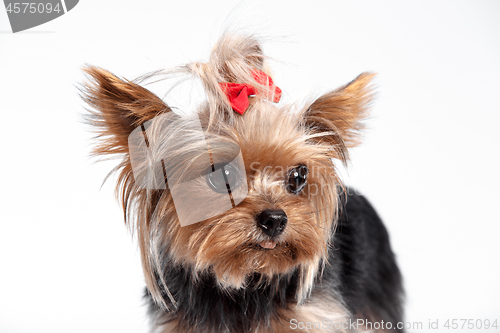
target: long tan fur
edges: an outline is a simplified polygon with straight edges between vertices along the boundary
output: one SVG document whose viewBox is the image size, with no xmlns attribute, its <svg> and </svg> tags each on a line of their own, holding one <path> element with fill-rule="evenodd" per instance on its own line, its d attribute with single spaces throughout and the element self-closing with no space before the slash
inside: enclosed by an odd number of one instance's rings
<svg viewBox="0 0 500 333">
<path fill-rule="evenodd" d="M 167 307 L 162 295 L 162 291 L 168 295 L 175 307 L 176 301 L 162 281 L 162 253 L 166 248 L 177 264 L 190 266 L 195 274 L 206 271 L 214 273 L 221 288 L 245 288 L 245 277 L 254 272 L 262 273 L 264 284 L 277 275 L 289 272 L 296 267 L 300 268 L 300 282 L 297 297 L 299 305 L 307 299 L 317 274 L 326 256 L 337 207 L 337 188 L 340 184 L 332 158 L 345 162 L 348 157 L 347 148 L 356 144 L 358 131 L 371 97 L 369 84 L 374 74 L 363 74 L 346 86 L 324 95 L 297 113 L 293 113 L 290 106 L 279 107 L 265 99 L 266 94 L 250 97 L 250 108 L 242 115 L 233 112 L 218 82 L 249 83 L 266 92 L 270 88 L 256 82 L 250 73 L 254 68 L 268 72 L 260 43 L 255 37 L 226 34 L 218 41 L 207 63 L 192 63 L 163 73 L 164 76 L 183 74 L 195 76 L 201 79 L 207 96 L 206 102 L 198 111 L 207 140 L 222 140 L 237 144 L 241 149 L 247 175 L 249 194 L 241 204 L 219 216 L 185 227 L 179 226 L 170 190 L 146 190 L 136 186 L 131 167 L 127 139 L 133 129 L 150 120 L 171 110 L 161 99 L 135 82 L 122 79 L 103 69 L 89 66 L 84 69 L 89 79 L 84 87 L 83 96 L 91 108 L 89 120 L 98 132 L 98 142 L 93 152 L 97 155 L 121 157 L 117 187 L 127 223 L 133 226 L 138 236 L 147 288 L 160 306 Z M 263 238 L 255 226 L 254 218 L 257 213 L 268 208 L 284 209 L 288 217 L 288 229 L 280 236 L 274 257 L 253 247 Z M 299 196 L 288 194 L 282 185 L 288 169 L 305 161 L 311 171 L 308 186 Z"/>
</svg>

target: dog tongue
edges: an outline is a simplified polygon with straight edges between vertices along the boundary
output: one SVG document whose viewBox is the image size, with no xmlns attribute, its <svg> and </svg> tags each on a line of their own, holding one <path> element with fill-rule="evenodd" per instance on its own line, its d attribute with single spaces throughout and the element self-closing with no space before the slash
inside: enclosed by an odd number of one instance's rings
<svg viewBox="0 0 500 333">
<path fill-rule="evenodd" d="M 260 246 L 266 249 L 271 249 L 275 248 L 276 244 L 276 242 L 272 241 L 264 241 L 260 243 Z"/>
</svg>

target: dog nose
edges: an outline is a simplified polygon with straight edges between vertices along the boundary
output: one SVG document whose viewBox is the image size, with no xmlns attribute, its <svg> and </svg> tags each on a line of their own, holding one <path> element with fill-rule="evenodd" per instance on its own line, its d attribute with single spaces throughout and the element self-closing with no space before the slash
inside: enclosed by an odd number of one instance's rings
<svg viewBox="0 0 500 333">
<path fill-rule="evenodd" d="M 271 237 L 275 237 L 281 234 L 284 230 L 286 226 L 287 222 L 287 218 L 286 214 L 283 210 L 279 209 L 268 209 L 263 211 L 258 215 L 257 220 L 259 226 L 263 231 L 267 235 Z"/>
</svg>

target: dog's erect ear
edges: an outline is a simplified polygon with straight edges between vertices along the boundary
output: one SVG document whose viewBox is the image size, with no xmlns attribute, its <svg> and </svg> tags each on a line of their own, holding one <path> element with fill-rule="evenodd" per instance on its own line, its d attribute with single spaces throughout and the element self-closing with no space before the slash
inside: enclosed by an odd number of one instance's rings
<svg viewBox="0 0 500 333">
<path fill-rule="evenodd" d="M 359 130 L 363 128 L 361 121 L 366 115 L 366 112 L 373 96 L 370 84 L 375 74 L 371 73 L 363 73 L 347 85 L 326 94 L 320 97 L 311 104 L 306 110 L 304 114 L 304 119 L 306 127 L 311 130 L 313 134 L 321 134 L 312 139 L 318 142 L 329 143 L 335 145 L 341 150 L 345 151 L 345 148 L 355 147 L 359 142 Z M 343 160 L 347 156 L 339 156 Z"/>
<path fill-rule="evenodd" d="M 135 83 L 118 77 L 107 71 L 98 67 L 88 66 L 84 68 L 90 79 L 84 85 L 82 91 L 82 97 L 91 107 L 90 114 L 87 118 L 90 123 L 96 127 L 101 143 L 93 150 L 96 155 L 117 154 L 128 154 L 128 136 L 138 126 L 162 113 L 171 110 L 160 98 L 150 91 Z"/>
</svg>

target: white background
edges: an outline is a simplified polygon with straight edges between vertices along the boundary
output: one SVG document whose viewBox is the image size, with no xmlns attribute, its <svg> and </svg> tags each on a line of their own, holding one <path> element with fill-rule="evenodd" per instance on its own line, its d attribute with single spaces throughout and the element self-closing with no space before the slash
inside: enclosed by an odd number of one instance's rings
<svg viewBox="0 0 500 333">
<path fill-rule="evenodd" d="M 245 27 L 271 37 L 263 49 L 280 63 L 274 63 L 274 81 L 285 91 L 284 101 L 298 100 L 336 88 L 367 70 L 379 73 L 376 81 L 378 94 L 362 147 L 354 149 L 346 181 L 368 196 L 385 221 L 405 279 L 407 294 L 406 321 L 439 321 L 442 332 L 453 332 L 442 328 L 445 319 L 500 319 L 499 171 L 500 113 L 500 1 L 312 1 L 280 1 L 242 4 L 232 12 L 234 1 L 109 1 L 83 0 L 67 15 L 23 33 L 11 34 L 5 11 L 0 9 L 0 118 L 1 122 L 0 247 L 0 333 L 28 332 L 147 332 L 148 326 L 142 296 L 144 284 L 136 242 L 122 223 L 122 213 L 113 196 L 113 178 L 101 187 L 102 180 L 117 162 L 96 163 L 89 157 L 92 136 L 81 120 L 84 111 L 75 86 L 83 81 L 81 66 L 89 62 L 131 79 L 147 71 L 207 59 L 209 50 L 228 21 L 235 27 Z"/>
</svg>

